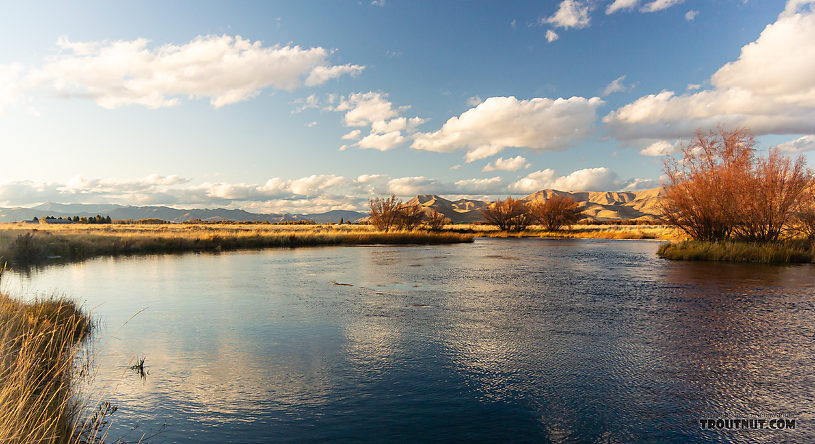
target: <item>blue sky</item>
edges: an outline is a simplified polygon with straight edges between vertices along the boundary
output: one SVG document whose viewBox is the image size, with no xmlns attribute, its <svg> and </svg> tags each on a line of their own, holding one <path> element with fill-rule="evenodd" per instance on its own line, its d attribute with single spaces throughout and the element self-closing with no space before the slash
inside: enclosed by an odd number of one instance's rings
<svg viewBox="0 0 815 444">
<path fill-rule="evenodd" d="M 780 144 L 783 150 L 810 156 L 815 144 L 815 27 L 812 1 L 676 0 L 574 0 L 498 2 L 425 2 L 388 0 L 381 2 L 83 2 L 71 5 L 4 3 L 0 26 L 0 206 L 30 205 L 46 201 L 169 205 L 179 207 L 228 207 L 270 212 L 363 209 L 370 196 L 394 193 L 406 198 L 421 192 L 477 198 L 527 194 L 542 188 L 581 190 L 635 190 L 658 186 L 663 160 L 698 128 L 744 125 L 755 132 L 764 146 Z"/>
</svg>

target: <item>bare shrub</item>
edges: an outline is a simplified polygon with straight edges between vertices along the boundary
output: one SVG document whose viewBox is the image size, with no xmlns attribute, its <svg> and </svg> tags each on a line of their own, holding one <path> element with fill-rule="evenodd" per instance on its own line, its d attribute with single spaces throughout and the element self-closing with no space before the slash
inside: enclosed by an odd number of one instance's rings
<svg viewBox="0 0 815 444">
<path fill-rule="evenodd" d="M 744 197 L 742 189 L 748 182 L 745 172 L 750 170 L 754 156 L 755 138 L 744 130 L 727 130 L 720 128 L 717 132 L 711 131 L 707 133 L 697 131 L 695 139 L 682 147 L 682 155 L 679 160 L 671 159 L 666 160 L 664 170 L 668 180 L 664 187 L 664 197 L 660 204 L 662 216 L 668 224 L 678 227 L 692 238 L 699 240 L 719 240 L 728 238 L 734 230 Z"/>
<path fill-rule="evenodd" d="M 427 217 L 426 221 L 428 228 L 432 231 L 441 231 L 444 227 L 446 225 L 453 222 L 443 214 L 434 208 Z"/>
<path fill-rule="evenodd" d="M 575 223 L 581 218 L 582 212 L 574 200 L 566 196 L 556 194 L 546 201 L 533 203 L 528 205 L 528 210 L 532 218 L 542 225 L 549 231 L 557 231 L 566 225 L 571 225 Z"/>
<path fill-rule="evenodd" d="M 520 232 L 533 222 L 532 216 L 528 213 L 525 202 L 519 199 L 508 198 L 504 200 L 498 200 L 492 203 L 485 208 L 479 210 L 486 221 L 491 224 L 498 226 L 500 230 L 508 232 Z"/>
<path fill-rule="evenodd" d="M 399 209 L 402 203 L 394 194 L 387 198 L 374 198 L 369 201 L 371 209 L 369 213 L 370 219 L 370 223 L 380 230 L 387 232 L 392 228 L 396 227 L 398 223 L 400 214 Z"/>
<path fill-rule="evenodd" d="M 405 203 L 400 205 L 397 210 L 397 226 L 399 229 L 410 230 L 416 229 L 421 225 L 425 218 L 425 214 L 421 205 L 417 204 L 409 204 Z"/>
<path fill-rule="evenodd" d="M 670 224 L 680 228 L 695 240 L 716 241 L 730 238 L 758 242 L 776 242 L 783 232 L 791 227 L 797 216 L 799 225 L 806 221 L 805 204 L 812 197 L 806 190 L 813 180 L 812 170 L 807 169 L 803 156 L 793 160 L 773 148 L 766 157 L 755 157 L 755 138 L 744 129 L 729 130 L 720 128 L 715 132 L 697 132 L 695 139 L 683 147 L 681 159 L 668 159 L 665 164 L 665 172 L 668 179 L 664 187 L 664 198 L 660 203 L 663 218 Z"/>
</svg>

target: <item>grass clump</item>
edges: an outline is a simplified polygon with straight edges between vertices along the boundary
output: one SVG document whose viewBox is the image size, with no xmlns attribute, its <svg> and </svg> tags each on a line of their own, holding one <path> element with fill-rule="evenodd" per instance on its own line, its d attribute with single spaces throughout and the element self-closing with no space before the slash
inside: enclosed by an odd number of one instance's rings
<svg viewBox="0 0 815 444">
<path fill-rule="evenodd" d="M 99 422 L 81 422 L 80 408 L 74 388 L 75 376 L 75 363 L 80 344 L 90 334 L 92 323 L 89 317 L 71 301 L 59 298 L 24 302 L 0 294 L 0 443 L 77 443 L 98 442 Z"/>
<path fill-rule="evenodd" d="M 736 262 L 745 263 L 778 264 L 810 263 L 815 261 L 815 250 L 811 241 L 803 239 L 789 239 L 789 240 L 761 243 L 737 241 L 702 241 L 688 240 L 676 243 L 668 243 L 661 245 L 657 253 L 662 258 L 676 260 Z"/>
</svg>

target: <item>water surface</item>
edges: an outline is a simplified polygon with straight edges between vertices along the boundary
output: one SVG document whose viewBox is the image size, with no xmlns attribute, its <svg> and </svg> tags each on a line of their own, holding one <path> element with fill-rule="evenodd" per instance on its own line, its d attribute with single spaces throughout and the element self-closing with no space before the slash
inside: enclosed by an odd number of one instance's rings
<svg viewBox="0 0 815 444">
<path fill-rule="evenodd" d="M 477 239 L 473 245 L 337 247 L 100 259 L 49 268 L 7 280 L 5 288 L 20 295 L 63 293 L 82 301 L 101 321 L 97 361 L 100 366 L 94 387 L 120 409 L 114 414 L 110 437 L 131 440 L 160 431 L 150 442 L 243 442 L 353 440 L 398 441 L 443 441 L 484 440 L 602 442 L 715 440 L 729 442 L 815 442 L 815 266 L 770 266 L 669 262 L 656 258 L 657 243 L 640 241 Z M 707 431 L 699 429 L 699 418 L 756 415 L 788 411 L 798 421 L 796 430 Z M 127 368 L 136 356 L 145 356 L 149 374 L 144 380 Z"/>
</svg>

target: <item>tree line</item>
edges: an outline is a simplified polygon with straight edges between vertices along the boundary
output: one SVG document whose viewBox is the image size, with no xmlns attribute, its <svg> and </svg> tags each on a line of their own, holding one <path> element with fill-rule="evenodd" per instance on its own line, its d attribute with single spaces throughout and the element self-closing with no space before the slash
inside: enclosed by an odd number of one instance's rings
<svg viewBox="0 0 815 444">
<path fill-rule="evenodd" d="M 498 226 L 500 230 L 510 232 L 520 232 L 535 223 L 543 225 L 546 230 L 558 232 L 562 227 L 576 223 L 583 215 L 577 203 L 571 198 L 557 194 L 545 201 L 530 202 L 509 197 L 492 203 L 480 211 L 486 222 Z M 393 194 L 388 198 L 375 198 L 370 200 L 369 222 L 377 228 L 386 232 L 392 229 L 411 230 L 423 227 L 433 231 L 438 231 L 451 221 L 436 209 L 425 210 L 419 203 L 404 203 Z"/>
</svg>

